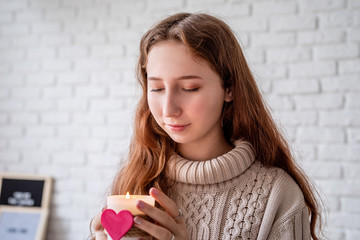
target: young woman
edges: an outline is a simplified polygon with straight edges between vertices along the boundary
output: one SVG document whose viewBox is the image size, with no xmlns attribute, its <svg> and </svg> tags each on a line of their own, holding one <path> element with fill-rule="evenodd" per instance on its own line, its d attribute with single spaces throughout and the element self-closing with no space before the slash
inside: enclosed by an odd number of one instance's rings
<svg viewBox="0 0 360 240">
<path fill-rule="evenodd" d="M 148 31 L 141 40 L 138 67 L 138 79 L 143 89 L 143 93 L 136 112 L 134 135 L 130 147 L 127 165 L 122 169 L 114 180 L 111 194 L 124 194 L 128 191 L 132 194 L 151 194 L 162 207 L 156 208 L 139 201 L 137 207 L 157 223 L 153 223 L 139 217 L 134 217 L 135 226 L 147 232 L 157 239 L 169 240 L 198 239 L 319 239 L 316 230 L 320 215 L 318 202 L 310 184 L 300 168 L 296 165 L 285 140 L 279 131 L 266 107 L 239 45 L 230 28 L 221 20 L 206 14 L 179 13 L 162 20 Z M 97 239 L 106 239 L 101 227 L 100 214 L 91 222 Z"/>
</svg>

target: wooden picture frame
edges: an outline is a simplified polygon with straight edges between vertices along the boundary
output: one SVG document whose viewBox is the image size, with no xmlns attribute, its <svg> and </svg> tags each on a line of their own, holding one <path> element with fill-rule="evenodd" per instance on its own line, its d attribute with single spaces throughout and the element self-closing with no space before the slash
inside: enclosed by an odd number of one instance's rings
<svg viewBox="0 0 360 240">
<path fill-rule="evenodd" d="M 52 186 L 52 179 L 48 176 L 27 175 L 17 174 L 0 174 L 0 239 L 5 240 L 9 239 L 30 240 L 45 240 L 47 226 L 47 222 L 49 215 L 50 198 Z"/>
</svg>

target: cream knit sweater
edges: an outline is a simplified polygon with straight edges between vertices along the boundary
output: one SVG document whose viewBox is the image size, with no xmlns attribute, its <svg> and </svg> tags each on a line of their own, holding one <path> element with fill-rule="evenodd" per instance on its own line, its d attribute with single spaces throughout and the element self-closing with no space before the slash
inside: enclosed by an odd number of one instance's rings
<svg viewBox="0 0 360 240">
<path fill-rule="evenodd" d="M 264 167 L 260 162 L 255 161 L 253 150 L 249 143 L 240 140 L 235 143 L 235 148 L 223 155 L 207 161 L 189 161 L 176 154 L 169 162 L 167 174 L 169 178 L 175 181 L 168 194 L 184 212 L 184 217 L 190 237 L 197 240 L 209 239 L 213 240 L 222 239 L 310 239 L 310 228 L 308 211 L 301 190 L 291 177 L 285 171 L 274 167 L 270 168 Z"/>
</svg>

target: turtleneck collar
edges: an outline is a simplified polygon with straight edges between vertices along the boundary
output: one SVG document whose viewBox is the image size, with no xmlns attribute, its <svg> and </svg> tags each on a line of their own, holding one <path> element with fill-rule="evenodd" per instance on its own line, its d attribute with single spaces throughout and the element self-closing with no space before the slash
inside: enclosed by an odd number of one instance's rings
<svg viewBox="0 0 360 240">
<path fill-rule="evenodd" d="M 225 154 L 210 160 L 202 161 L 194 161 L 188 160 L 176 154 L 173 155 L 168 164 L 167 176 L 171 179 L 180 182 L 191 184 L 211 184 L 223 182 L 231 179 L 239 175 L 249 168 L 254 161 L 255 160 L 253 148 L 247 141 L 239 140 L 234 143 L 235 147 Z"/>
</svg>

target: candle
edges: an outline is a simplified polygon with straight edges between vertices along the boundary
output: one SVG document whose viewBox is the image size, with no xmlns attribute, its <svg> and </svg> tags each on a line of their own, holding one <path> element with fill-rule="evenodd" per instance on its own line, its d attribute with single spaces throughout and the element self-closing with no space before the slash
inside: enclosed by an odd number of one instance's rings
<svg viewBox="0 0 360 240">
<path fill-rule="evenodd" d="M 144 213 L 137 209 L 136 205 L 139 199 L 140 200 L 144 202 L 153 206 L 155 205 L 155 199 L 152 197 L 148 195 L 131 195 L 128 193 L 125 195 L 111 195 L 107 197 L 107 208 L 113 210 L 117 213 L 118 213 L 123 210 L 127 210 L 130 211 L 133 216 L 137 215 L 141 215 L 146 218 L 144 214 Z M 139 238 L 135 236 L 141 232 L 139 236 L 143 239 L 152 239 L 149 235 L 133 226 L 130 230 L 127 235 L 125 235 L 122 239 L 137 239 Z M 108 236 L 108 240 L 111 240 L 110 236 Z M 106 230 L 105 233 L 107 233 Z"/>
<path fill-rule="evenodd" d="M 154 198 L 148 195 L 131 195 L 128 193 L 125 195 L 112 195 L 107 197 L 107 208 L 112 209 L 117 213 L 123 210 L 127 210 L 131 212 L 133 216 L 134 215 L 144 215 L 141 211 L 137 209 L 136 205 L 138 200 L 142 200 L 142 201 L 151 205 L 154 206 L 155 202 Z"/>
</svg>

